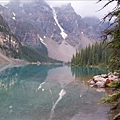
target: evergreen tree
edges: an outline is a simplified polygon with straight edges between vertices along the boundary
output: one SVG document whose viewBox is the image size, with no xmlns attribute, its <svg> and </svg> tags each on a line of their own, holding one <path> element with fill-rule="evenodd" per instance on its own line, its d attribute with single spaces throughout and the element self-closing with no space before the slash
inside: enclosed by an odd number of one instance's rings
<svg viewBox="0 0 120 120">
<path fill-rule="evenodd" d="M 111 53 L 110 59 L 109 66 L 112 71 L 117 70 L 120 72 L 120 0 L 109 0 L 104 6 L 103 8 L 107 6 L 115 1 L 117 2 L 117 3 L 116 7 L 111 11 L 113 12 L 109 12 L 103 19 L 106 20 L 106 17 L 107 19 L 108 17 L 109 21 L 111 21 L 111 20 L 114 16 L 114 21 L 110 22 L 111 25 L 104 31 L 104 36 L 103 34 L 104 40 L 105 40 L 109 38 L 110 36 L 111 38 L 111 42 L 110 40 L 109 45 L 111 49 L 110 53 Z M 115 93 L 106 98 L 106 101 L 109 102 L 114 103 L 115 106 L 111 109 L 112 111 L 114 107 L 114 111 L 116 109 L 118 109 L 118 113 L 114 116 L 113 120 L 120 120 L 120 114 L 119 110 L 120 106 L 120 90 L 119 92 L 120 86 L 120 80 L 116 81 L 118 82 L 112 82 L 112 84 L 110 86 L 114 87 L 114 84 L 116 88 L 117 88 L 119 89 L 115 92 L 117 93 L 112 92 Z M 99 0 L 98 2 L 102 1 L 103 0 Z M 108 51 L 105 52 L 108 53 Z"/>
<path fill-rule="evenodd" d="M 116 7 L 103 18 L 104 22 L 108 17 L 110 24 L 110 26 L 106 29 L 104 30 L 104 34 L 103 36 L 104 40 L 109 39 L 107 38 L 111 37 L 111 42 L 109 42 L 109 46 L 111 47 L 111 52 L 110 61 L 109 65 L 111 70 L 116 70 L 114 69 L 119 70 L 120 70 L 120 0 L 110 0 L 102 7 L 104 8 L 115 1 L 117 2 L 117 3 Z M 114 18 L 114 21 L 111 22 L 112 18 Z M 99 2 L 103 0 L 99 0 L 98 2 Z"/>
<path fill-rule="evenodd" d="M 76 51 L 76 55 L 74 57 L 74 54 L 72 60 L 71 58 L 71 63 L 72 65 L 83 66 L 91 66 L 89 65 L 95 66 L 100 64 L 101 63 L 105 64 L 104 65 L 104 66 L 108 65 L 109 62 L 108 62 L 110 55 L 110 48 L 107 47 L 106 49 L 106 45 L 109 43 L 105 42 L 104 41 L 104 45 L 103 43 L 98 44 L 97 41 L 95 44 L 87 46 L 86 48 L 81 50 L 81 52 Z"/>
</svg>

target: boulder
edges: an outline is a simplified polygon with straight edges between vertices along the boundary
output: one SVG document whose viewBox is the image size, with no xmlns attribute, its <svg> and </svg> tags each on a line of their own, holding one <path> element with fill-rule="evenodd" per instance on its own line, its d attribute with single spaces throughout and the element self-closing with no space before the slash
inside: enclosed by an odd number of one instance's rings
<svg viewBox="0 0 120 120">
<path fill-rule="evenodd" d="M 92 79 L 89 83 L 91 85 L 95 85 L 95 83 Z"/>
<path fill-rule="evenodd" d="M 120 79 L 120 74 L 116 72 L 112 73 L 111 71 L 110 73 L 106 74 L 97 75 L 92 78 L 94 79 L 90 79 L 89 82 L 90 86 L 93 86 L 91 87 L 96 86 L 99 88 L 102 88 L 108 86 L 109 83 L 116 81 L 118 81 L 119 77 Z"/>
<path fill-rule="evenodd" d="M 112 82 L 114 81 L 110 79 L 107 79 L 105 83 L 105 86 L 109 86 L 107 85 Z"/>
<path fill-rule="evenodd" d="M 101 77 L 106 78 L 109 76 L 106 74 L 101 74 Z"/>
<path fill-rule="evenodd" d="M 113 75 L 118 76 L 120 75 L 119 73 L 115 72 L 114 71 Z"/>
<path fill-rule="evenodd" d="M 109 75 L 107 76 L 114 74 L 111 72 L 107 74 Z"/>
<path fill-rule="evenodd" d="M 108 76 L 109 79 L 114 81 L 118 81 L 119 76 L 111 75 Z"/>
<path fill-rule="evenodd" d="M 104 82 L 99 81 L 95 83 L 96 86 L 100 88 L 106 87 L 105 86 L 105 82 Z"/>
<path fill-rule="evenodd" d="M 100 81 L 101 81 L 105 82 L 106 80 L 106 78 L 104 78 L 99 75 L 98 76 L 94 76 L 93 78 L 95 82 Z"/>
</svg>

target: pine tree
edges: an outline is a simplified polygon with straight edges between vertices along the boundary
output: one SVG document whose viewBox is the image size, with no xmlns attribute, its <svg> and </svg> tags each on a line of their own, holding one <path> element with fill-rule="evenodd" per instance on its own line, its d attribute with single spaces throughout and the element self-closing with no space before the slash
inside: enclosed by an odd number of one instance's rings
<svg viewBox="0 0 120 120">
<path fill-rule="evenodd" d="M 106 45 L 109 43 L 105 42 L 104 41 L 104 45 L 103 43 L 98 44 L 97 41 L 95 44 L 91 45 L 88 46 L 80 51 L 81 52 L 76 51 L 76 55 L 72 57 L 74 58 L 71 59 L 71 63 L 72 65 L 83 66 L 91 66 L 89 65 L 95 66 L 101 64 L 99 63 L 103 63 L 105 67 L 106 66 L 107 66 L 109 62 L 109 58 L 111 53 L 110 52 L 110 48 L 107 47 L 106 49 Z"/>
</svg>

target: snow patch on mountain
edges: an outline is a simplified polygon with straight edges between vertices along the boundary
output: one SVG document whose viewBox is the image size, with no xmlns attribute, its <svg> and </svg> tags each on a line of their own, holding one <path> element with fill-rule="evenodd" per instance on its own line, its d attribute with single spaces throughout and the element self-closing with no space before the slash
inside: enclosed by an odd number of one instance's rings
<svg viewBox="0 0 120 120">
<path fill-rule="evenodd" d="M 14 17 L 11 18 L 14 20 L 16 20 L 16 18 Z"/>
<path fill-rule="evenodd" d="M 51 7 L 53 14 L 54 19 L 56 23 L 61 31 L 61 33 L 60 33 L 64 40 L 65 39 L 66 39 L 68 35 L 64 32 L 64 30 L 61 26 L 58 21 L 56 12 L 54 8 L 52 7 Z"/>
<path fill-rule="evenodd" d="M 46 36 L 43 37 L 46 38 Z"/>
<path fill-rule="evenodd" d="M 80 33 L 84 35 L 84 32 L 82 32 Z"/>
<path fill-rule="evenodd" d="M 15 16 L 17 15 L 13 12 L 12 11 L 14 17 Z"/>
<path fill-rule="evenodd" d="M 46 44 L 42 38 L 38 35 L 39 38 L 42 44 L 44 44 L 46 47 Z"/>
</svg>

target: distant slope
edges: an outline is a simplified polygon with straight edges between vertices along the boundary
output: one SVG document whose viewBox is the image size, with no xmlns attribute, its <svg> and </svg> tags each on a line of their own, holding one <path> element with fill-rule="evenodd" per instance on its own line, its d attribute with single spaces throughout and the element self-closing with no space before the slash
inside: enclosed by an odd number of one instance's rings
<svg viewBox="0 0 120 120">
<path fill-rule="evenodd" d="M 54 41 L 51 39 L 45 39 L 45 43 L 48 45 L 46 46 L 48 50 L 48 56 L 54 59 L 61 60 L 62 61 L 69 62 L 71 59 L 73 54 L 75 54 L 76 50 L 74 47 L 69 44 L 64 40 L 65 41 L 61 41 L 63 42 L 59 45 Z"/>
<path fill-rule="evenodd" d="M 0 64 L 8 63 L 12 63 L 12 60 L 4 55 L 0 53 Z"/>
<path fill-rule="evenodd" d="M 62 62 L 53 58 L 49 58 L 52 56 L 49 56 L 49 57 L 43 54 L 41 54 L 41 52 L 37 49 L 32 46 L 21 46 L 20 51 L 21 58 L 22 58 L 30 62 L 37 62 L 38 61 L 42 63 L 43 62 L 53 62 L 51 63 L 58 62 Z"/>
</svg>

